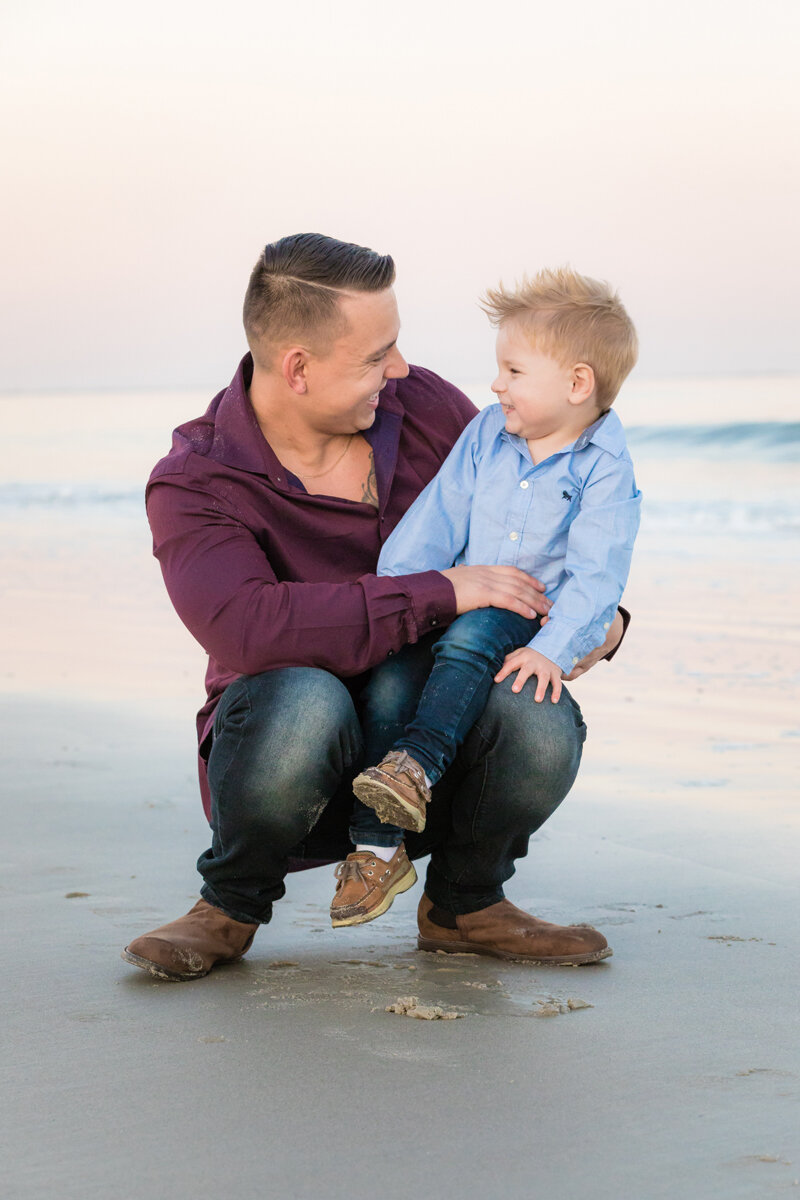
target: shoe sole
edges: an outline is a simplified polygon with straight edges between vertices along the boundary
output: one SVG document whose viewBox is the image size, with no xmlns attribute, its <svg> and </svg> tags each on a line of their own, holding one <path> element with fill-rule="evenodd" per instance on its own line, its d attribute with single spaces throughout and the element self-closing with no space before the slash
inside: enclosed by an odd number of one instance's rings
<svg viewBox="0 0 800 1200">
<path fill-rule="evenodd" d="M 401 878 L 397 880 L 387 892 L 380 904 L 374 909 L 364 914 L 358 914 L 350 917 L 342 918 L 335 916 L 331 912 L 331 923 L 334 928 L 363 924 L 375 919 L 387 911 L 391 906 L 396 896 L 409 890 L 417 881 L 417 875 L 413 864 L 409 864 L 410 868 Z"/>
<path fill-rule="evenodd" d="M 397 825 L 415 832 L 423 832 L 426 822 L 425 814 L 420 812 L 395 792 L 389 786 L 362 774 L 354 780 L 353 789 L 356 796 L 376 813 L 381 821 Z"/>
<path fill-rule="evenodd" d="M 171 982 L 185 982 L 205 977 L 213 967 L 201 972 L 183 973 L 171 970 L 153 961 L 133 953 L 126 947 L 120 954 L 121 959 L 145 971 L 155 978 Z M 232 963 L 241 961 L 243 955 L 233 959 L 229 959 L 224 962 L 214 965 L 222 966 Z"/>
<path fill-rule="evenodd" d="M 514 962 L 527 963 L 534 966 L 579 966 L 598 962 L 613 956 L 613 950 L 609 947 L 583 954 L 543 957 L 516 955 L 498 950 L 489 949 L 474 943 L 445 941 L 427 938 L 420 935 L 417 940 L 418 949 L 431 952 L 442 951 L 446 953 L 473 954 L 488 956 Z"/>
</svg>

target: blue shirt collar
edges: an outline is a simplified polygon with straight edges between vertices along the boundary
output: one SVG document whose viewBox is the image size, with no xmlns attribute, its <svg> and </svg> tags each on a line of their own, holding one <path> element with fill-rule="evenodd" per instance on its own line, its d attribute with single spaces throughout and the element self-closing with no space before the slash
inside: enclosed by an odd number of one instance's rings
<svg viewBox="0 0 800 1200">
<path fill-rule="evenodd" d="M 580 451 L 591 443 L 619 458 L 626 448 L 624 431 L 620 420 L 614 411 L 610 409 L 584 430 L 574 442 L 557 451 L 552 456 Z M 526 440 L 518 435 L 509 433 L 502 428 L 501 436 L 513 444 L 523 453 L 528 454 Z"/>
</svg>

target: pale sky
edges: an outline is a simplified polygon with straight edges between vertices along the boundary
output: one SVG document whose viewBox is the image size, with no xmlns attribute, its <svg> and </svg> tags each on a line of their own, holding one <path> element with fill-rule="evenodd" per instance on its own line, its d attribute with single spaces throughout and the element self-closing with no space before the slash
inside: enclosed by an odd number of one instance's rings
<svg viewBox="0 0 800 1200">
<path fill-rule="evenodd" d="M 212 3 L 144 0 L 124 8 L 101 0 L 5 2 L 0 33 L 3 164 L 2 356 L 0 390 L 186 387 L 213 393 L 227 383 L 244 348 L 239 312 L 248 274 L 265 241 L 308 229 L 367 244 L 396 258 L 404 353 L 460 383 L 491 377 L 494 338 L 475 302 L 483 287 L 562 262 L 615 283 L 640 330 L 642 377 L 800 371 L 797 289 L 800 170 L 799 5 L 796 0 L 656 2 L 613 0 L 377 3 L 373 0 Z"/>
</svg>

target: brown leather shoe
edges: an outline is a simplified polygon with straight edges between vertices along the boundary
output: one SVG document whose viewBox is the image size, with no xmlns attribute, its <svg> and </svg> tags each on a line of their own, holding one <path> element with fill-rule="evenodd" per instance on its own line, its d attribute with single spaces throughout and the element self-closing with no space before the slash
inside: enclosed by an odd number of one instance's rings
<svg viewBox="0 0 800 1200">
<path fill-rule="evenodd" d="M 337 886 L 330 910 L 331 922 L 334 927 L 349 926 L 371 921 L 388 910 L 396 896 L 410 889 L 417 880 L 416 872 L 401 843 L 390 861 L 385 863 L 368 851 L 353 852 L 336 868 Z"/>
<path fill-rule="evenodd" d="M 389 751 L 385 757 L 377 766 L 368 768 L 356 777 L 353 783 L 353 790 L 359 800 L 374 810 L 382 822 L 390 823 L 417 832 L 424 831 L 426 820 L 426 809 L 431 797 L 430 789 L 425 781 L 425 774 L 421 765 L 405 751 Z"/>
<path fill-rule="evenodd" d="M 120 955 L 124 960 L 147 971 L 157 978 L 172 981 L 187 981 L 205 976 L 215 965 L 238 961 L 251 946 L 258 924 L 243 923 L 229 917 L 219 909 L 200 899 L 186 915 L 134 940 Z"/>
<path fill-rule="evenodd" d="M 471 953 L 487 955 L 513 961 L 524 961 L 536 965 L 580 965 L 599 961 L 613 954 L 602 934 L 587 925 L 561 926 L 540 920 L 521 910 L 505 899 L 479 911 L 464 915 L 456 915 L 435 907 L 424 893 L 418 909 L 419 949 L 431 951 L 441 950 L 451 953 Z"/>
</svg>

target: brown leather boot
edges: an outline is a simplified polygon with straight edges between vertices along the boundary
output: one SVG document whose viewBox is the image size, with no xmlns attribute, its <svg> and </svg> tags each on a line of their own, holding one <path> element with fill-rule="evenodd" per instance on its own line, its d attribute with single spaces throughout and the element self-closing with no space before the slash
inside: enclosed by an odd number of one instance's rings
<svg viewBox="0 0 800 1200">
<path fill-rule="evenodd" d="M 200 899 L 186 915 L 134 940 L 120 955 L 124 960 L 147 971 L 157 978 L 172 981 L 186 981 L 204 977 L 215 965 L 238 961 L 251 946 L 258 924 L 242 923 L 227 916 L 219 909 Z"/>
<path fill-rule="evenodd" d="M 457 916 L 435 906 L 424 893 L 418 909 L 419 948 L 424 950 L 482 954 L 514 961 L 525 961 L 535 965 L 579 965 L 595 962 L 611 956 L 613 952 L 602 934 L 587 925 L 560 926 L 536 918 L 521 910 L 505 899 L 479 911 Z"/>
</svg>

